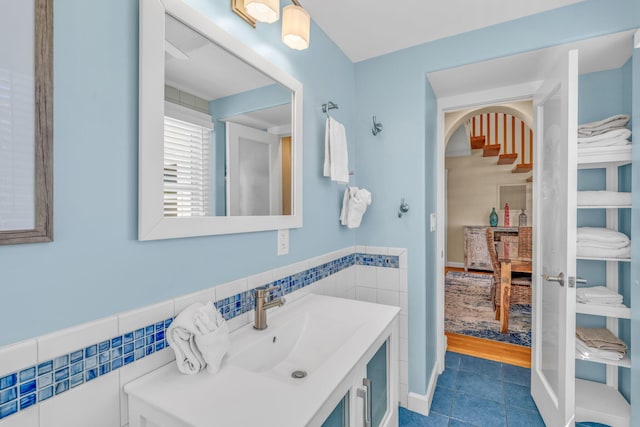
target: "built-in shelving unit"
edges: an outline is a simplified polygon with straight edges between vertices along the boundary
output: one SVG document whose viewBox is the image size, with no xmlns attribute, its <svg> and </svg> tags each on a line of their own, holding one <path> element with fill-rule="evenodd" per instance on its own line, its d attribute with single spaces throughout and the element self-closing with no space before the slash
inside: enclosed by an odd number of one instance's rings
<svg viewBox="0 0 640 427">
<path fill-rule="evenodd" d="M 630 405 L 624 398 L 617 389 L 619 368 L 631 368 L 631 359 L 626 355 L 622 360 L 616 361 L 594 358 L 587 359 L 588 362 L 599 363 L 606 365 L 606 384 L 576 378 L 576 421 L 589 421 L 598 422 L 613 426 L 629 426 L 631 410 Z M 604 147 L 578 150 L 578 169 L 605 169 L 606 181 L 606 190 L 611 191 L 618 191 L 618 167 L 631 163 L 631 145 L 626 146 Z M 618 329 L 619 319 L 631 319 L 631 311 L 630 307 L 609 307 L 602 305 L 576 303 L 576 313 L 588 315 L 606 317 L 606 326 L 614 335 L 618 336 Z M 622 262 L 630 262 L 630 258 L 613 258 L 577 257 L 578 260 L 606 262 L 606 287 L 618 293 L 618 265 Z M 578 206 L 578 209 L 604 209 L 606 213 L 606 227 L 612 229 L 618 229 L 618 210 L 631 208 L 631 205 L 589 206 Z M 577 356 L 577 360 L 586 360 Z"/>
</svg>

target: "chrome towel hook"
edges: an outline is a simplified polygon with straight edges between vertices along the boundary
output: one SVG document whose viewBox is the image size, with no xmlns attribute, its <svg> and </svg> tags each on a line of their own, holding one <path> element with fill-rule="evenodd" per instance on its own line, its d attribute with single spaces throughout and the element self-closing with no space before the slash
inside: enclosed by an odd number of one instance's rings
<svg viewBox="0 0 640 427">
<path fill-rule="evenodd" d="M 376 116 L 373 116 L 373 121 L 372 134 L 375 136 L 383 130 L 383 124 L 376 121 Z"/>
<path fill-rule="evenodd" d="M 404 197 L 402 199 L 401 197 L 401 202 L 398 213 L 398 217 L 400 218 L 406 213 L 409 211 L 409 205 L 406 201 Z"/>
</svg>

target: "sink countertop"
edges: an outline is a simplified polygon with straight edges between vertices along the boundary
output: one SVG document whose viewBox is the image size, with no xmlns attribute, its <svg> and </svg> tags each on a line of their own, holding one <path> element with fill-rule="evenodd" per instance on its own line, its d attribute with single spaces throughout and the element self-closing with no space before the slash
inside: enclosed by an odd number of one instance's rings
<svg viewBox="0 0 640 427">
<path fill-rule="evenodd" d="M 186 425 L 199 426 L 247 426 L 300 427 L 308 424 L 333 392 L 367 351 L 391 324 L 401 310 L 397 307 L 311 294 L 297 300 L 277 310 L 269 312 L 268 329 L 261 331 L 254 330 L 251 323 L 230 334 L 231 348 L 217 374 L 211 375 L 204 371 L 194 375 L 180 374 L 174 362 L 125 385 L 124 390 L 128 395 L 161 412 L 166 416 Z M 321 365 L 302 380 L 278 379 L 242 368 L 233 363 L 235 357 L 248 349 L 259 339 L 270 334 L 277 334 L 277 329 L 289 321 L 298 321 L 306 313 L 333 319 L 353 328 L 353 332 Z"/>
</svg>

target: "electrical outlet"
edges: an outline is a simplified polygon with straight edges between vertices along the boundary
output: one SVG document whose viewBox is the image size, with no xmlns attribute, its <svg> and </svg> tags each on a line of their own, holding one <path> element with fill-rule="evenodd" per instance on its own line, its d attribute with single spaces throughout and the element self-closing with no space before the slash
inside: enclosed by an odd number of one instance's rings
<svg viewBox="0 0 640 427">
<path fill-rule="evenodd" d="M 436 215 L 435 213 L 431 213 L 430 216 L 430 231 L 432 232 L 436 231 Z"/>
<path fill-rule="evenodd" d="M 283 230 L 278 230 L 277 235 L 277 256 L 289 254 L 289 229 L 281 229 Z"/>
</svg>

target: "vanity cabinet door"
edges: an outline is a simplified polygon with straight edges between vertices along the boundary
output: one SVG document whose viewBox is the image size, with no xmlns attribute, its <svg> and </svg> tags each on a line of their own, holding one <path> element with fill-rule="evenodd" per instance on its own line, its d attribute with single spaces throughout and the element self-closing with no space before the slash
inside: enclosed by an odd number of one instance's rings
<svg viewBox="0 0 640 427">
<path fill-rule="evenodd" d="M 381 426 L 389 407 L 388 403 L 389 397 L 388 364 L 387 341 L 385 341 L 368 363 L 366 369 L 366 375 L 369 382 L 370 404 L 370 413 L 371 427 L 377 427 Z"/>
<path fill-rule="evenodd" d="M 337 405 L 328 417 L 323 423 L 321 427 L 350 427 L 349 416 L 349 392 L 343 398 Z"/>
</svg>

